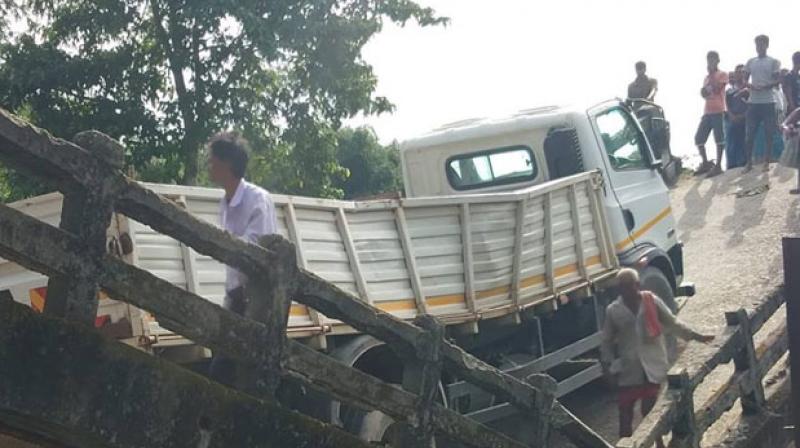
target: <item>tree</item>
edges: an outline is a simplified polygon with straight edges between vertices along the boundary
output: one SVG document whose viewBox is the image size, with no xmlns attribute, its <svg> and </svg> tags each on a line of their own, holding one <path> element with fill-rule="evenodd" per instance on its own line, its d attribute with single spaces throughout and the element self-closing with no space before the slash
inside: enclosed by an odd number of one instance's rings
<svg viewBox="0 0 800 448">
<path fill-rule="evenodd" d="M 384 147 L 380 144 L 373 130 L 367 126 L 355 129 L 343 129 L 339 132 L 338 141 L 337 159 L 340 165 L 348 170 L 348 176 L 335 184 L 343 191 L 346 198 L 355 198 L 373 195 L 381 193 L 398 192 L 403 189 L 402 173 L 400 167 L 399 149 L 396 143 Z"/>
<path fill-rule="evenodd" d="M 204 143 L 215 131 L 239 128 L 258 149 L 255 170 L 265 183 L 285 192 L 332 196 L 340 194 L 335 185 L 344 174 L 335 157 L 336 132 L 343 120 L 358 114 L 376 114 L 392 110 L 389 100 L 374 94 L 376 79 L 371 67 L 361 58 L 361 50 L 386 20 L 403 25 L 412 20 L 423 26 L 442 24 L 447 20 L 409 0 L 316 0 L 312 1 L 212 0 L 4 0 L 14 13 L 28 21 L 28 30 L 18 35 L 4 36 L 0 52 L 0 103 L 11 110 L 28 109 L 33 122 L 65 138 L 85 129 L 99 129 L 124 142 L 128 149 L 127 160 L 145 180 L 194 184 L 200 179 L 201 151 Z"/>
</svg>

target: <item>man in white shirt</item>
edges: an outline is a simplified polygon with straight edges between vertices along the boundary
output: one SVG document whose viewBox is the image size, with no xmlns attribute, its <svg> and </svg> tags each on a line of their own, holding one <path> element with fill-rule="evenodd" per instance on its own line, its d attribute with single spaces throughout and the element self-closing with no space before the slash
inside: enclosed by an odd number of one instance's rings
<svg viewBox="0 0 800 448">
<path fill-rule="evenodd" d="M 275 209 L 269 193 L 265 190 L 248 182 L 244 178 L 249 158 L 249 143 L 235 132 L 222 132 L 213 137 L 208 144 L 209 152 L 209 175 L 211 180 L 225 190 L 225 194 L 220 204 L 220 222 L 223 228 L 235 236 L 252 244 L 257 244 L 261 236 L 277 233 L 277 225 Z M 247 282 L 246 276 L 234 268 L 226 266 L 225 299 L 223 307 L 242 316 L 246 307 L 244 288 Z M 235 369 L 231 360 L 221 356 L 215 356 L 211 365 L 210 376 L 221 383 L 232 385 Z"/>
<path fill-rule="evenodd" d="M 745 67 L 745 76 L 749 93 L 748 106 L 746 118 L 746 162 L 745 172 L 752 170 L 754 144 L 759 125 L 763 124 L 764 135 L 766 140 L 764 171 L 768 171 L 771 158 L 774 137 L 777 132 L 776 89 L 780 84 L 780 63 L 777 59 L 767 56 L 767 50 L 769 46 L 769 37 L 764 35 L 760 35 L 755 38 L 756 49 L 758 56 L 749 60 Z"/>
<path fill-rule="evenodd" d="M 618 386 L 618 397 L 620 437 L 629 437 L 632 433 L 633 414 L 636 402 L 641 400 L 641 412 L 644 417 L 654 406 L 662 383 L 666 380 L 669 364 L 664 335 L 665 331 L 683 339 L 707 342 L 713 340 L 713 336 L 700 334 L 679 321 L 662 300 L 652 293 L 641 289 L 638 271 L 626 267 L 617 274 L 617 284 L 620 296 L 607 307 L 602 335 L 601 360 L 604 374 L 609 382 Z M 661 448 L 663 444 L 659 438 L 656 445 Z"/>
</svg>

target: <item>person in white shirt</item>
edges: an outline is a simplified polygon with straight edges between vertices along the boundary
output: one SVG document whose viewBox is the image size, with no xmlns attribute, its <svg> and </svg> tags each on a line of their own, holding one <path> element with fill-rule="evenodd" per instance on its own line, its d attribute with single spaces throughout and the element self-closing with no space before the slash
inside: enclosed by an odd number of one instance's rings
<svg viewBox="0 0 800 448">
<path fill-rule="evenodd" d="M 768 56 L 769 38 L 764 35 L 760 35 L 755 38 L 756 49 L 758 56 L 749 60 L 745 67 L 745 77 L 749 94 L 746 122 L 746 155 L 747 163 L 743 172 L 752 170 L 755 139 L 759 126 L 763 124 L 763 129 L 766 142 L 764 168 L 765 172 L 769 170 L 773 145 L 773 140 L 778 128 L 775 90 L 780 86 L 780 61 Z"/>
<path fill-rule="evenodd" d="M 601 363 L 604 375 L 609 383 L 617 387 L 618 398 L 620 438 L 632 435 L 635 402 L 641 401 L 641 412 L 644 417 L 655 405 L 662 383 L 666 380 L 669 364 L 664 333 L 666 332 L 686 340 L 693 340 L 707 343 L 715 338 L 711 335 L 704 335 L 693 330 L 679 320 L 662 300 L 651 292 L 642 289 L 638 272 L 634 269 L 624 268 L 616 276 L 619 297 L 607 307 L 602 334 L 601 353 Z M 665 446 L 659 437 L 657 441 L 658 448 Z"/>
<path fill-rule="evenodd" d="M 213 137 L 207 145 L 210 152 L 208 166 L 210 179 L 225 190 L 225 194 L 220 204 L 220 223 L 224 229 L 239 238 L 252 244 L 257 244 L 262 236 L 277 233 L 277 224 L 274 204 L 268 192 L 262 188 L 248 182 L 244 178 L 249 158 L 249 143 L 236 132 L 222 132 Z M 246 303 L 244 291 L 247 281 L 246 276 L 228 265 L 226 272 L 224 308 L 240 315 L 244 314 Z M 210 377 L 224 384 L 232 385 L 236 368 L 231 360 L 222 356 L 215 356 L 211 364 Z"/>
</svg>

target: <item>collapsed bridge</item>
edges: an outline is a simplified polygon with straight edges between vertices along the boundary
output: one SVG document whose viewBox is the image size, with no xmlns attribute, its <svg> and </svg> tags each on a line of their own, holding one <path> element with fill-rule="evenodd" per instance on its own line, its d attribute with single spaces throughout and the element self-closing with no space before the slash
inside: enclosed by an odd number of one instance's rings
<svg viewBox="0 0 800 448">
<path fill-rule="evenodd" d="M 555 383 L 548 377 L 533 374 L 526 382 L 502 373 L 445 340 L 441 323 L 422 315 L 412 325 L 376 309 L 298 266 L 292 245 L 278 236 L 267 238 L 261 248 L 236 239 L 122 175 L 118 144 L 95 132 L 76 139 L 86 147 L 56 139 L 5 112 L 0 113 L 0 157 L 11 167 L 21 169 L 53 185 L 65 195 L 60 228 L 55 228 L 4 205 L 0 207 L 0 255 L 29 269 L 49 276 L 47 305 L 43 317 L 6 299 L 0 306 L 0 351 L 6 361 L 0 367 L 0 419 L 3 425 L 33 438 L 69 446 L 361 446 L 365 443 L 333 426 L 285 409 L 274 398 L 282 377 L 297 381 L 357 407 L 378 410 L 407 425 L 402 446 L 431 446 L 437 433 L 473 447 L 521 447 L 527 445 L 437 404 L 435 397 L 441 373 L 445 369 L 517 408 L 537 431 L 535 446 L 542 446 L 553 429 L 583 447 L 610 447 L 555 400 Z M 253 284 L 248 292 L 252 304 L 243 318 L 106 253 L 106 232 L 113 212 L 122 213 L 249 275 Z M 237 359 L 244 368 L 236 390 L 225 388 L 186 370 L 100 336 L 93 330 L 99 289 L 110 296 L 157 315 L 163 326 L 204 346 Z M 407 360 L 402 389 L 342 364 L 286 337 L 285 331 L 292 299 L 384 341 Z"/>
<path fill-rule="evenodd" d="M 328 423 L 287 409 L 276 397 L 282 380 L 300 383 L 357 408 L 378 411 L 401 423 L 395 446 L 431 446 L 443 439 L 475 447 L 546 446 L 550 433 L 560 432 L 577 447 L 612 447 L 556 401 L 556 382 L 544 375 L 530 375 L 524 381 L 491 367 L 445 339 L 442 323 L 423 313 L 411 324 L 379 310 L 301 267 L 292 244 L 279 237 L 267 237 L 260 246 L 248 245 L 188 213 L 185 209 L 122 175 L 118 144 L 97 133 L 84 134 L 75 144 L 56 139 L 2 111 L 0 115 L 0 157 L 11 167 L 22 169 L 55 186 L 65 196 L 60 228 L 53 227 L 4 205 L 0 207 L 0 256 L 49 277 L 46 314 L 39 315 L 5 297 L 0 301 L 0 357 L 7 362 L 0 363 L 0 429 L 52 446 L 99 446 L 122 447 L 159 446 L 305 446 L 324 447 L 369 446 L 366 442 Z M 763 393 L 756 384 L 786 349 L 786 334 L 777 332 L 765 349 L 756 350 L 751 336 L 784 299 L 775 294 L 752 314 L 737 312 L 727 317 L 730 327 L 702 366 L 674 372 L 659 411 L 652 413 L 632 438 L 620 441 L 617 447 L 648 446 L 657 435 L 673 432 L 672 442 L 697 446 L 701 432 L 740 395 L 748 412 L 762 412 Z M 197 251 L 245 272 L 254 282 L 248 293 L 251 305 L 241 318 L 188 291 L 106 253 L 106 231 L 115 212 L 137 220 Z M 235 389 L 226 388 L 183 368 L 104 337 L 93 329 L 100 289 L 115 299 L 155 314 L 163 326 L 203 346 L 235 358 L 243 368 Z M 386 343 L 405 360 L 402 388 L 343 364 L 285 336 L 292 299 Z M 534 429 L 534 441 L 523 442 L 440 405 L 436 394 L 445 371 L 513 406 Z M 712 366 L 734 359 L 738 375 L 710 409 L 696 412 L 690 405 L 693 389 Z"/>
</svg>

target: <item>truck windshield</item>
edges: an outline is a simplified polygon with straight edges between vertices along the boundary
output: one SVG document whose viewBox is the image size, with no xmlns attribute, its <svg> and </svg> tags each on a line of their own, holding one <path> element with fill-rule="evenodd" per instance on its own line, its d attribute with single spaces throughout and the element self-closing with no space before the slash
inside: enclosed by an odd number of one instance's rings
<svg viewBox="0 0 800 448">
<path fill-rule="evenodd" d="M 537 174 L 537 168 L 532 150 L 524 146 L 513 146 L 457 156 L 450 158 L 446 165 L 447 178 L 452 187 L 458 190 L 466 190 L 533 180 Z"/>
</svg>

